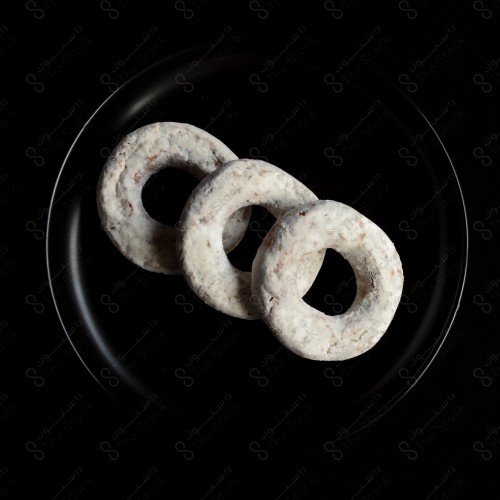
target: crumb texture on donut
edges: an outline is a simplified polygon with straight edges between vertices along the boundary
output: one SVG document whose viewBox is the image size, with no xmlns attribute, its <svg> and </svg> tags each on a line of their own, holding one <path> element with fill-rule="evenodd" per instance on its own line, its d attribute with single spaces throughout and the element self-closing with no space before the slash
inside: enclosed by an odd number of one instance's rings
<svg viewBox="0 0 500 500">
<path fill-rule="evenodd" d="M 403 285 L 403 272 L 400 258 L 391 240 L 378 226 L 351 207 L 335 201 L 322 200 L 312 202 L 291 210 L 276 222 L 273 230 L 268 233 L 253 262 L 252 290 L 265 322 L 280 342 L 297 354 L 308 359 L 336 361 L 348 359 L 362 354 L 375 345 L 386 331 L 394 316 L 401 297 Z M 356 278 L 357 292 L 355 299 L 348 311 L 341 315 L 329 316 L 311 307 L 302 300 L 296 286 L 289 286 L 297 280 L 311 252 L 319 248 L 331 248 L 342 254 L 352 266 Z"/>
<path fill-rule="evenodd" d="M 219 140 L 193 125 L 163 121 L 144 126 L 125 136 L 116 147 L 104 165 L 97 186 L 97 207 L 102 226 L 117 249 L 132 262 L 146 270 L 168 274 L 183 273 L 188 284 L 199 297 L 210 306 L 231 316 L 246 319 L 262 318 L 279 341 L 296 354 L 312 360 L 338 361 L 353 358 L 371 349 L 387 331 L 400 302 L 404 279 L 401 261 L 393 243 L 381 228 L 351 207 L 331 200 L 319 200 L 311 190 L 284 170 L 261 160 L 237 159 L 236 155 Z M 321 267 L 327 247 L 338 251 L 351 265 L 356 279 L 357 291 L 353 303 L 344 314 L 329 316 L 306 304 L 302 298 L 312 285 Z M 142 189 L 152 175 L 165 167 L 180 168 L 200 181 L 189 197 L 177 226 L 171 227 L 154 220 L 146 211 L 142 202 Z M 253 261 L 251 273 L 239 270 L 231 264 L 226 254 L 241 241 L 249 222 L 251 205 L 261 205 L 278 219 L 262 242 Z"/>
<path fill-rule="evenodd" d="M 176 253 L 176 241 L 178 237 L 178 229 L 161 223 L 153 219 L 145 210 L 142 201 L 142 189 L 149 178 L 158 171 L 166 167 L 178 168 L 186 171 L 199 180 L 227 162 L 238 157 L 220 141 L 206 132 L 192 125 L 172 122 L 160 122 L 144 126 L 126 135 L 115 148 L 106 162 L 100 176 L 97 188 L 97 207 L 103 228 L 119 251 L 138 266 L 150 271 L 168 274 L 179 274 L 180 270 Z M 227 252 L 236 246 L 243 236 L 251 213 L 247 210 L 234 215 L 228 222 L 224 232 L 224 247 Z"/>
<path fill-rule="evenodd" d="M 251 204 L 261 205 L 277 218 L 292 208 L 317 199 L 313 192 L 291 175 L 277 167 L 261 160 L 240 159 L 230 162 L 202 180 L 193 192 L 187 202 L 181 217 L 183 229 L 182 236 L 178 242 L 178 253 L 180 262 L 188 283 L 198 296 L 212 307 L 229 315 L 245 319 L 256 319 L 261 317 L 261 313 L 255 302 L 251 286 L 251 273 L 239 270 L 230 263 L 220 244 L 222 228 L 229 216 L 235 211 Z M 298 281 L 299 289 L 303 296 L 313 283 L 322 263 L 325 251 L 320 248 L 311 254 L 309 265 Z"/>
</svg>

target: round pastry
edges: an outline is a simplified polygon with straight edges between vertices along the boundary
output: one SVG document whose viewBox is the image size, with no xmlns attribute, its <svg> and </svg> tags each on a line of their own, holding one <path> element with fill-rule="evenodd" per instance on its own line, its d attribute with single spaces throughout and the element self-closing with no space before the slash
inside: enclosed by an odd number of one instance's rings
<svg viewBox="0 0 500 500">
<path fill-rule="evenodd" d="M 391 240 L 378 226 L 351 207 L 335 201 L 323 200 L 308 203 L 289 211 L 275 223 L 264 239 L 253 262 L 252 289 L 265 322 L 280 342 L 293 352 L 307 359 L 333 361 L 344 360 L 358 356 L 374 346 L 386 331 L 393 318 L 401 297 L 403 284 L 403 271 L 399 256 Z M 357 290 L 354 302 L 345 313 L 335 316 L 326 315 L 304 302 L 298 286 L 290 286 L 298 271 L 310 254 L 326 248 L 337 250 L 352 266 L 356 278 Z"/>
<path fill-rule="evenodd" d="M 147 180 L 154 174 L 166 167 L 173 167 L 186 171 L 199 180 L 229 161 L 237 158 L 235 154 L 220 141 L 208 133 L 192 125 L 172 122 L 161 122 L 147 125 L 136 130 L 125 136 L 115 148 L 104 166 L 97 186 L 97 204 L 102 226 L 112 241 L 121 253 L 135 264 L 149 271 L 167 274 L 180 274 L 176 251 L 177 229 L 154 220 L 146 211 L 142 202 L 142 190 Z M 224 251 L 229 251 L 237 245 L 243 236 L 250 218 L 250 208 L 236 213 L 229 219 L 222 236 Z"/>
<path fill-rule="evenodd" d="M 251 289 L 251 273 L 239 270 L 230 263 L 223 249 L 222 242 L 222 232 L 224 225 L 232 213 L 244 206 L 261 205 L 277 218 L 295 206 L 318 199 L 313 192 L 292 176 L 275 166 L 260 160 L 241 159 L 229 162 L 202 180 L 191 194 L 181 216 L 182 235 L 178 241 L 178 257 L 187 282 L 199 297 L 212 307 L 231 316 L 246 319 L 256 319 L 261 317 L 261 313 L 254 302 Z M 298 279 L 298 293 L 304 295 L 313 283 L 323 261 L 325 250 L 312 251 Z"/>
</svg>

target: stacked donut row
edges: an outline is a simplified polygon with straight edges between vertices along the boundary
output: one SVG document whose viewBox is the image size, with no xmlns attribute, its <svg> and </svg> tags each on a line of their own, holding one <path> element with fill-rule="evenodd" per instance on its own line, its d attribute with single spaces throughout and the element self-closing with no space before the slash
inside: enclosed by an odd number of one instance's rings
<svg viewBox="0 0 500 500">
<path fill-rule="evenodd" d="M 220 141 L 203 130 L 188 124 L 162 122 L 145 126 L 127 135 L 117 146 L 107 161 L 99 179 L 97 194 L 98 209 L 103 228 L 123 255 L 146 270 L 168 274 L 182 274 L 195 293 L 208 305 L 226 314 L 243 319 L 262 319 L 282 344 L 300 356 L 315 360 L 345 360 L 361 354 L 375 345 L 386 331 L 393 318 L 401 297 L 403 282 L 403 273 L 400 258 L 391 240 L 377 225 L 349 206 L 330 200 L 321 200 L 301 182 L 280 168 L 260 160 L 240 159 Z M 353 304 L 344 314 L 329 317 L 301 300 L 313 283 L 321 267 L 327 247 L 338 251 L 352 266 L 356 278 L 357 292 Z M 142 188 L 151 176 L 166 166 L 184 169 L 200 181 L 189 197 L 176 228 L 161 224 L 147 213 L 142 202 Z M 277 220 L 262 242 L 253 261 L 251 273 L 239 270 L 230 263 L 227 255 L 242 239 L 250 219 L 250 205 L 260 205 L 266 208 Z"/>
</svg>

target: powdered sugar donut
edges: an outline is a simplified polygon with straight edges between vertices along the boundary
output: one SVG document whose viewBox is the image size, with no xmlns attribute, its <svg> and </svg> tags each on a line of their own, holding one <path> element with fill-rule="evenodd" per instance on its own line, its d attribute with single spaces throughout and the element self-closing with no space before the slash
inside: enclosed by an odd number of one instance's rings
<svg viewBox="0 0 500 500">
<path fill-rule="evenodd" d="M 252 288 L 265 322 L 281 343 L 297 354 L 307 359 L 335 361 L 348 359 L 360 355 L 376 344 L 385 332 L 393 318 L 401 297 L 403 284 L 403 271 L 399 256 L 389 237 L 375 224 L 351 207 L 335 201 L 324 200 L 308 203 L 289 211 L 276 222 L 264 239 L 253 262 Z M 333 316 L 326 315 L 303 302 L 298 286 L 289 286 L 309 254 L 325 248 L 331 248 L 339 252 L 352 266 L 356 278 L 357 292 L 354 302 L 344 314 Z"/>
<path fill-rule="evenodd" d="M 165 167 L 174 167 L 187 171 L 199 180 L 228 161 L 237 159 L 236 155 L 220 141 L 208 133 L 192 125 L 172 122 L 161 122 L 144 126 L 125 136 L 116 147 L 107 161 L 100 176 L 97 189 L 97 204 L 102 226 L 120 252 L 137 265 L 147 270 L 167 274 L 180 274 L 176 252 L 177 229 L 163 224 L 153 219 L 146 211 L 142 202 L 142 190 L 148 178 Z M 223 234 L 224 251 L 228 251 L 235 247 L 243 236 L 250 218 L 250 208 L 236 213 L 228 221 Z"/>
<path fill-rule="evenodd" d="M 187 282 L 199 297 L 209 305 L 218 310 L 232 316 L 247 319 L 261 318 L 261 314 L 252 299 L 251 282 L 251 273 L 242 271 L 234 267 L 229 261 L 223 250 L 221 236 L 225 222 L 234 211 L 252 204 L 263 206 L 277 218 L 288 210 L 303 203 L 317 199 L 313 192 L 292 176 L 275 166 L 260 160 L 241 159 L 228 163 L 201 181 L 189 198 L 181 216 L 182 234 L 178 241 L 178 257 Z M 304 267 L 298 285 L 301 295 L 305 294 L 314 281 L 321 266 L 325 251 L 321 250 L 313 250 L 308 261 L 308 266 Z"/>
</svg>

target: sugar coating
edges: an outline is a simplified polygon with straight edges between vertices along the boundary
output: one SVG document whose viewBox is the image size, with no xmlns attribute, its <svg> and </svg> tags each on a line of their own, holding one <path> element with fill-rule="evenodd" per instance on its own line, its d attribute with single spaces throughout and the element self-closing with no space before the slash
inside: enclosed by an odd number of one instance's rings
<svg viewBox="0 0 500 500">
<path fill-rule="evenodd" d="M 291 175 L 275 166 L 260 160 L 241 159 L 229 162 L 202 180 L 188 199 L 181 217 L 182 235 L 178 241 L 178 257 L 187 282 L 199 297 L 212 307 L 231 316 L 246 319 L 256 319 L 262 316 L 255 303 L 251 287 L 251 273 L 239 270 L 232 265 L 224 252 L 221 241 L 221 235 L 225 222 L 234 211 L 249 205 L 261 205 L 277 218 L 295 206 L 318 199 L 313 192 Z M 299 293 L 304 295 L 313 283 L 323 261 L 325 250 L 319 249 L 312 252 L 298 282 Z"/>
<path fill-rule="evenodd" d="M 266 236 L 255 257 L 252 268 L 252 289 L 265 322 L 280 342 L 293 352 L 307 359 L 333 361 L 350 359 L 365 352 L 375 345 L 386 331 L 393 318 L 401 297 L 404 279 L 401 260 L 391 240 L 377 225 L 351 207 L 335 201 L 323 200 L 308 203 L 290 210 L 278 220 Z M 352 266 L 356 278 L 357 292 L 353 305 L 344 314 L 333 316 L 326 315 L 304 302 L 297 286 L 290 286 L 296 279 L 297 272 L 312 253 L 324 248 L 331 248 L 339 252 Z"/>
<path fill-rule="evenodd" d="M 176 251 L 176 242 L 179 234 L 178 229 L 161 223 L 153 219 L 146 211 L 142 202 L 142 190 L 147 180 L 154 174 L 166 167 L 173 167 L 186 171 L 199 180 L 229 161 L 237 159 L 236 155 L 220 141 L 205 131 L 192 125 L 172 122 L 158 122 L 139 128 L 124 137 L 112 152 L 101 173 L 97 189 L 97 205 L 103 228 L 120 252 L 135 264 L 149 271 L 167 274 L 180 274 Z M 246 209 L 233 215 L 224 230 L 223 237 L 224 250 L 228 251 L 236 246 L 243 236 L 250 218 L 250 211 Z"/>
</svg>

